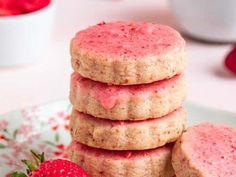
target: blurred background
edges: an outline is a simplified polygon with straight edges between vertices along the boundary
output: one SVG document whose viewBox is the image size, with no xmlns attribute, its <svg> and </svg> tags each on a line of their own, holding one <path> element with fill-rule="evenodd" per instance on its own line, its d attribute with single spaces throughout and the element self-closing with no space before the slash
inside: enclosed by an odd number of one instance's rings
<svg viewBox="0 0 236 177">
<path fill-rule="evenodd" d="M 19 19 L 21 15 L 6 17 L 0 16 L 0 114 L 13 110 L 29 106 L 47 103 L 60 99 L 67 98 L 69 93 L 69 81 L 71 72 L 69 48 L 70 41 L 76 32 L 91 25 L 97 24 L 102 21 L 115 21 L 119 20 L 138 21 L 145 21 L 169 25 L 180 31 L 184 36 L 187 42 L 188 66 L 186 73 L 189 91 L 188 100 L 204 105 L 215 108 L 232 111 L 236 112 L 236 76 L 233 72 L 228 70 L 224 63 L 227 55 L 233 48 L 233 44 L 236 40 L 236 11 L 234 12 L 233 7 L 236 7 L 236 1 L 232 0 L 220 1 L 222 0 L 147 0 L 138 0 L 134 1 L 128 0 L 72 0 L 68 1 L 64 0 L 54 0 L 46 8 L 32 14 L 23 14 L 27 18 Z M 25 59 L 20 65 L 19 62 L 22 58 Z"/>
</svg>

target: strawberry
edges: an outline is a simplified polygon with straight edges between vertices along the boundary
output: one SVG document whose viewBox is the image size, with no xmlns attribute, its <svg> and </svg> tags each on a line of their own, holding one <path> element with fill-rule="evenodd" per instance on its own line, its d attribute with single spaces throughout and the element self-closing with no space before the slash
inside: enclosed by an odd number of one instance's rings
<svg viewBox="0 0 236 177">
<path fill-rule="evenodd" d="M 18 15 L 22 13 L 22 12 L 18 7 L 17 3 L 15 1 L 9 0 L 0 0 L 0 16 L 9 16 Z"/>
<path fill-rule="evenodd" d="M 11 0 L 0 0 L 0 6 L 1 8 L 5 8 L 10 9 L 15 7 L 16 3 L 15 3 Z"/>
<path fill-rule="evenodd" d="M 52 1 L 50 0 L 0 0 L 0 16 L 9 16 L 28 13 L 35 11 L 36 11 L 45 7 Z"/>
<path fill-rule="evenodd" d="M 1 8 L 0 6 L 0 16 L 12 16 L 21 14 L 22 12 L 16 9 L 9 9 Z"/>
<path fill-rule="evenodd" d="M 22 161 L 27 167 L 27 175 L 23 173 L 19 172 L 14 172 L 11 177 L 89 177 L 86 173 L 81 167 L 74 163 L 70 161 L 64 159 L 48 160 L 45 161 L 44 157 L 44 153 L 40 154 L 38 154 L 33 151 L 31 151 L 36 162 L 32 162 L 28 160 L 24 160 Z"/>
<path fill-rule="evenodd" d="M 225 61 L 225 65 L 231 72 L 236 74 L 236 45 L 231 52 L 230 50 L 230 52 L 226 57 Z"/>
<path fill-rule="evenodd" d="M 28 13 L 31 12 L 36 11 L 45 7 L 50 3 L 50 0 L 17 0 L 18 2 L 18 4 L 22 11 L 26 12 L 24 13 Z"/>
</svg>

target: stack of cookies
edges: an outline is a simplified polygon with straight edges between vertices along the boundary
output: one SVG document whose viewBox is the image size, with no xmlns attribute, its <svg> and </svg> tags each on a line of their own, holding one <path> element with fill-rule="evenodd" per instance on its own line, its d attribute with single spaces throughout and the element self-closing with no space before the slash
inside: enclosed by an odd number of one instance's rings
<svg viewBox="0 0 236 177">
<path fill-rule="evenodd" d="M 185 48 L 185 42 L 178 32 L 169 27 L 157 24 L 138 22 L 122 22 L 106 23 L 104 22 L 88 28 L 77 33 L 71 43 L 72 66 L 75 72 L 71 76 L 71 84 L 70 99 L 73 106 L 72 116 L 70 121 L 71 133 L 73 141 L 69 149 L 71 160 L 83 166 L 91 177 L 174 177 L 174 172 L 171 163 L 171 151 L 173 144 L 182 133 L 185 128 L 186 120 L 185 110 L 182 106 L 186 96 L 186 87 L 183 75 L 186 63 Z"/>
</svg>

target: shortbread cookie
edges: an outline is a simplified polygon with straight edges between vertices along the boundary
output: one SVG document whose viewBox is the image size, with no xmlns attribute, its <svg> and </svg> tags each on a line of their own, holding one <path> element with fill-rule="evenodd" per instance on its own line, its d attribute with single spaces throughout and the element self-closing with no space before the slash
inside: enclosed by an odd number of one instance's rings
<svg viewBox="0 0 236 177">
<path fill-rule="evenodd" d="M 86 114 L 81 113 L 75 110 L 73 110 L 72 116 L 70 122 L 71 131 L 72 139 L 79 142 L 87 145 L 93 147 L 111 150 L 138 150 L 151 149 L 162 146 L 168 143 L 176 141 L 177 139 L 182 133 L 185 128 L 186 122 L 186 117 L 185 112 L 183 108 L 180 108 L 175 111 L 161 118 L 156 119 L 152 119 L 141 121 L 116 121 L 101 119 L 96 118 Z"/>
<path fill-rule="evenodd" d="M 173 177 L 174 173 L 171 164 L 171 151 L 172 147 L 171 145 L 167 145 L 163 147 L 151 150 L 137 151 L 114 151 L 104 150 L 93 148 L 83 145 L 79 143 L 73 143 L 69 148 L 69 158 L 74 162 L 75 162 L 83 167 L 91 177 Z"/>
<path fill-rule="evenodd" d="M 185 42 L 178 32 L 167 26 L 150 23 L 138 22 L 114 22 L 112 23 L 102 23 L 88 28 L 77 33 L 71 43 L 72 66 L 74 70 L 83 76 L 90 79 L 111 84 L 120 85 L 129 85 L 147 83 L 168 78 L 183 72 L 185 68 Z"/>
<path fill-rule="evenodd" d="M 178 75 L 173 77 L 162 81 L 158 81 L 148 84 L 137 85 L 127 86 L 120 86 L 110 85 L 90 80 L 82 77 L 78 73 L 73 73 L 71 79 L 71 87 L 70 98 L 71 102 L 75 109 L 81 112 L 92 115 L 95 117 L 114 120 L 143 120 L 149 118 L 156 118 L 161 117 L 171 112 L 180 107 L 185 99 L 186 95 L 186 85 L 183 75 Z"/>
<path fill-rule="evenodd" d="M 204 123 L 199 125 L 189 128 L 176 143 L 173 150 L 173 156 L 172 161 L 175 172 L 177 177 L 236 177 L 236 129 L 231 128 L 223 125 L 216 125 L 208 123 Z"/>
</svg>

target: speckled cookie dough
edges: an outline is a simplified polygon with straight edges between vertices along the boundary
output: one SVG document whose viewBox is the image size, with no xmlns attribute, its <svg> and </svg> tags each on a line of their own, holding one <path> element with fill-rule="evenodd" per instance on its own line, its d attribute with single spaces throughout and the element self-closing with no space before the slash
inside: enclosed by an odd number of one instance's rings
<svg viewBox="0 0 236 177">
<path fill-rule="evenodd" d="M 172 147 L 171 145 L 167 145 L 163 147 L 155 149 L 150 150 L 138 151 L 114 151 L 104 150 L 93 148 L 74 142 L 69 148 L 69 158 L 74 162 L 82 166 L 91 177 L 173 177 L 174 173 L 173 169 L 171 165 L 171 151 Z"/>
<path fill-rule="evenodd" d="M 88 28 L 77 33 L 71 42 L 71 46 L 72 66 L 75 71 L 87 78 L 97 81 L 118 85 L 128 85 L 148 83 L 169 78 L 184 71 L 186 63 L 185 42 L 178 32 L 167 26 L 157 24 L 141 22 L 112 22 L 110 23 L 102 23 Z"/>
<path fill-rule="evenodd" d="M 92 115 L 99 118 L 115 120 L 142 120 L 150 118 L 158 118 L 163 116 L 169 113 L 182 106 L 183 102 L 186 97 L 186 85 L 184 77 L 181 75 L 177 75 L 169 79 L 164 80 L 155 82 L 148 84 L 135 85 L 129 86 L 120 86 L 110 85 L 90 80 L 82 77 L 78 73 L 73 73 L 71 79 L 71 87 L 70 98 L 71 102 L 75 109 L 81 112 Z"/>
</svg>

